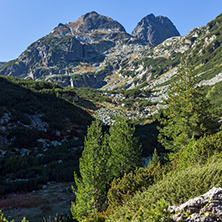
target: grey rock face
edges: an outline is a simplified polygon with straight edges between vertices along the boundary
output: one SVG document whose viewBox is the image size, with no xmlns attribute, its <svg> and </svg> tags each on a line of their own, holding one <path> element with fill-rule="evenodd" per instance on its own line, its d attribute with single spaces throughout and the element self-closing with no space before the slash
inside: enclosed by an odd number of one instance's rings
<svg viewBox="0 0 222 222">
<path fill-rule="evenodd" d="M 202 222 L 208 222 L 221 221 L 222 213 L 222 188 L 215 188 L 215 187 L 203 195 L 190 200 L 185 203 L 180 205 L 179 207 L 173 206 L 169 207 L 170 212 L 176 214 L 172 217 L 173 221 L 181 221 L 182 217 L 182 212 L 181 214 L 182 211 L 184 215 L 188 215 L 186 221 L 193 222 L 197 221 Z"/>
<path fill-rule="evenodd" d="M 82 16 L 77 20 L 73 22 L 71 22 L 67 24 L 62 24 L 60 23 L 50 34 L 50 35 L 58 37 L 66 36 L 68 35 L 76 37 L 80 42 L 89 43 L 95 42 L 105 38 L 106 40 L 115 39 L 115 36 L 121 34 L 119 33 L 126 34 L 125 28 L 119 23 L 116 21 L 106 16 L 98 14 L 99 13 L 94 12 L 90 12 Z M 133 37 L 128 34 L 127 38 Z"/>
<path fill-rule="evenodd" d="M 94 49 L 91 45 L 87 44 L 81 44 L 76 38 L 71 36 L 57 37 L 49 35 L 40 39 L 28 47 L 26 51 L 21 54 L 15 62 L 11 65 L 6 67 L 0 71 L 0 75 L 8 75 L 21 77 L 29 75 L 34 79 L 40 78 L 45 72 L 50 73 L 59 73 L 61 67 L 68 67 L 70 63 L 79 62 L 88 62 L 103 61 L 104 57 Z M 56 67 L 49 70 L 47 67 Z"/>
<path fill-rule="evenodd" d="M 142 40 L 149 42 L 150 44 L 157 45 L 164 41 L 166 39 L 170 37 L 176 36 L 180 36 L 180 34 L 176 28 L 173 24 L 168 18 L 163 16 L 159 16 L 155 17 L 153 14 L 149 14 L 149 15 L 143 18 L 138 24 L 134 30 L 133 29 L 132 35 Z"/>
</svg>

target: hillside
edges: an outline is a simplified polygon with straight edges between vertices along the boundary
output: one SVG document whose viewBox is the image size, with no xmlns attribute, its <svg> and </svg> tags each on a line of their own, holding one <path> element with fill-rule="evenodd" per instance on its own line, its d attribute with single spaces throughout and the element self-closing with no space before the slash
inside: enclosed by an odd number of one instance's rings
<svg viewBox="0 0 222 222">
<path fill-rule="evenodd" d="M 2 197 L 8 193 L 24 191 L 30 191 L 41 188 L 45 184 L 50 181 L 73 181 L 73 171 L 78 171 L 78 160 L 81 155 L 83 144 L 83 140 L 86 133 L 87 127 L 93 119 L 89 113 L 74 104 L 87 102 L 77 96 L 75 92 L 46 82 L 37 82 L 29 80 L 23 80 L 12 77 L 0 77 L 1 96 L 0 99 L 0 160 L 0 175 L 1 179 L 0 186 L 0 196 Z"/>
<path fill-rule="evenodd" d="M 126 79 L 129 72 L 132 78 L 131 82 L 125 85 L 126 89 L 128 87 L 139 86 L 146 83 L 149 88 L 156 88 L 160 85 L 165 82 L 166 86 L 168 82 L 176 72 L 176 66 L 180 63 L 180 59 L 185 52 L 192 57 L 192 65 L 195 70 L 194 74 L 201 74 L 199 78 L 200 80 L 208 80 L 216 76 L 221 71 L 220 67 L 221 61 L 220 53 L 221 49 L 221 21 L 222 15 L 219 15 L 216 19 L 209 23 L 206 27 L 202 27 L 196 28 L 190 31 L 186 36 L 182 37 L 173 37 L 166 40 L 162 43 L 150 50 L 146 55 L 139 59 L 132 60 L 125 66 L 120 70 L 123 76 L 126 74 Z M 202 83 L 207 85 L 206 81 Z"/>
</svg>

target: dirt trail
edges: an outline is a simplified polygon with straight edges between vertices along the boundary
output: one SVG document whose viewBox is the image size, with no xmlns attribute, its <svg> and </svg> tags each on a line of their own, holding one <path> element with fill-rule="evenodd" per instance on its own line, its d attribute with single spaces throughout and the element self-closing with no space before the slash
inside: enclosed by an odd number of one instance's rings
<svg viewBox="0 0 222 222">
<path fill-rule="evenodd" d="M 57 215 L 55 214 L 64 215 L 65 213 L 69 214 L 70 209 L 71 205 L 71 201 L 74 201 L 75 197 L 70 186 L 74 183 L 58 183 L 47 186 L 47 188 L 39 190 L 34 192 L 21 194 L 16 194 L 10 195 L 5 199 L 0 200 L 0 210 L 2 210 L 5 216 L 15 220 L 15 222 L 20 222 L 24 216 L 31 222 L 39 222 L 43 221 L 43 218 L 48 219 L 51 217 L 53 219 L 50 221 L 54 221 L 53 218 Z"/>
</svg>

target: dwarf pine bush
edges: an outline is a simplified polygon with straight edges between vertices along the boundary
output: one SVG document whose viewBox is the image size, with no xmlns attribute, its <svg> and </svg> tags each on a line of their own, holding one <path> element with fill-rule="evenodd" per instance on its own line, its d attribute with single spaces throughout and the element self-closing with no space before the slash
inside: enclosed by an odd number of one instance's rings
<svg viewBox="0 0 222 222">
<path fill-rule="evenodd" d="M 157 203 L 161 199 L 162 199 L 171 205 L 180 204 L 190 199 L 198 196 L 208 191 L 213 187 L 222 187 L 222 179 L 221 181 L 222 173 L 221 162 L 222 158 L 218 155 L 214 155 L 205 165 L 196 164 L 191 167 L 173 172 L 169 173 L 161 180 L 148 187 L 146 191 L 142 192 L 138 192 L 131 198 L 122 205 L 112 209 L 110 213 L 107 217 L 107 221 L 117 221 L 121 218 L 125 217 L 127 211 L 130 210 L 132 217 L 137 213 L 140 208 L 150 209 L 151 205 Z"/>
</svg>

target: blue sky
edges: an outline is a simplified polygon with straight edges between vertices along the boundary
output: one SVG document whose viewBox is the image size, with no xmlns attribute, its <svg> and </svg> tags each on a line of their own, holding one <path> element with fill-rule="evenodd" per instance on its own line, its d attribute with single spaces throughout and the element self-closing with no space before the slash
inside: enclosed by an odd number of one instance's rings
<svg viewBox="0 0 222 222">
<path fill-rule="evenodd" d="M 142 18 L 151 13 L 152 13 L 156 16 L 161 15 L 166 16 L 174 23 L 181 35 L 185 35 L 193 28 L 206 25 L 210 21 L 222 12 L 222 0 L 77 0 L 0 0 L 0 61 L 8 61 L 16 58 L 32 43 L 50 32 L 60 23 L 66 23 L 75 21 L 82 15 L 91 11 L 95 11 L 101 14 L 108 16 L 121 23 L 129 34 L 133 29 Z"/>
</svg>

